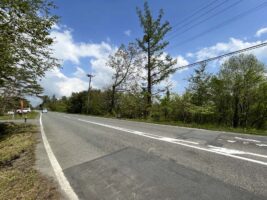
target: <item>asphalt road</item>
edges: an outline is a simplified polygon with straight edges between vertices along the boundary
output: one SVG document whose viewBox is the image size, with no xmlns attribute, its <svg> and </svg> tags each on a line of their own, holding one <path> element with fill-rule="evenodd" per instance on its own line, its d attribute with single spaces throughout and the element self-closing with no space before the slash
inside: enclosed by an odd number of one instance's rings
<svg viewBox="0 0 267 200">
<path fill-rule="evenodd" d="M 238 199 L 267 199 L 267 137 L 236 134 L 168 126 L 151 124 L 122 120 L 57 113 L 48 113 L 42 115 L 42 120 L 45 134 L 53 152 L 71 186 L 80 199 L 112 199 L 116 200 L 137 199 L 150 200 L 154 199 L 183 200 L 199 199 L 203 200 Z"/>
</svg>

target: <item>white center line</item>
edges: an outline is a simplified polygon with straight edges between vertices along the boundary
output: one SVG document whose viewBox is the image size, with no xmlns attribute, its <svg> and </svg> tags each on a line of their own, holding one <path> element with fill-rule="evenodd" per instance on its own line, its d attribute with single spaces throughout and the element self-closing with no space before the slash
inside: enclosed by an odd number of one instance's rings
<svg viewBox="0 0 267 200">
<path fill-rule="evenodd" d="M 267 158 L 267 156 L 265 155 L 248 152 L 240 151 L 232 149 L 227 149 L 225 148 L 221 149 L 213 147 L 215 146 L 210 146 L 207 148 L 196 146 L 198 143 L 190 141 L 176 139 L 174 138 L 161 137 L 161 136 L 151 134 L 133 130 L 123 128 L 106 124 L 86 120 L 78 118 L 78 119 L 65 116 L 66 118 L 73 119 L 80 121 L 97 125 L 122 131 L 149 138 L 161 141 L 167 142 L 184 146 L 199 150 L 218 154 L 233 158 L 250 162 L 262 165 L 267 166 L 267 162 L 266 162 L 259 160 L 243 157 L 239 155 L 250 155 L 258 157 Z M 186 143 L 190 143 L 191 144 L 186 144 Z"/>
<path fill-rule="evenodd" d="M 199 143 L 191 141 L 183 140 L 172 138 L 164 137 L 157 135 L 142 132 L 129 129 L 119 127 L 105 124 L 89 121 L 81 119 L 76 119 L 83 122 L 85 122 L 90 123 L 98 125 L 103 126 L 114 129 L 119 130 L 125 132 L 131 133 L 133 134 L 142 136 L 150 138 L 155 139 L 172 143 L 183 142 L 185 143 L 196 144 L 196 145 L 199 144 Z"/>
</svg>

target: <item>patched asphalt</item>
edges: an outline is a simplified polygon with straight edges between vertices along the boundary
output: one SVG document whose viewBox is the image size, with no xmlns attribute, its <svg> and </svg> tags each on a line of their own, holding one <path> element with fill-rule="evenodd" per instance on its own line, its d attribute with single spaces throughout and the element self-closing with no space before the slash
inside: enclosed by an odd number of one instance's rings
<svg viewBox="0 0 267 200">
<path fill-rule="evenodd" d="M 186 129 L 177 127 L 163 126 L 119 120 L 76 115 L 69 115 L 58 113 L 49 113 L 43 116 L 44 129 L 51 147 L 68 180 L 80 199 L 158 199 L 179 199 L 184 200 L 203 199 L 267 199 L 267 167 L 263 165 L 200 150 L 176 144 L 156 140 L 114 129 L 84 122 L 77 120 L 82 119 L 111 125 L 166 137 L 181 138 L 199 142 L 199 145 L 227 146 L 238 149 L 242 149 L 266 155 L 266 147 L 258 147 L 252 142 L 245 144 L 239 141 L 228 144 L 227 140 L 233 139 L 241 134 L 231 134 L 193 129 Z M 266 137 L 247 137 L 265 142 Z"/>
<path fill-rule="evenodd" d="M 161 200 L 163 199 L 174 200 L 180 199 L 185 200 L 189 199 L 210 200 L 223 200 L 227 199 L 252 200 L 263 199 L 242 189 L 222 182 L 195 170 L 189 169 L 170 160 L 165 160 L 151 153 L 147 153 L 133 148 L 125 148 L 111 154 L 64 170 L 64 172 L 80 199 L 89 199 L 93 200 L 104 199 L 114 199 L 118 200 L 133 199 L 148 200 L 146 199 Z"/>
</svg>

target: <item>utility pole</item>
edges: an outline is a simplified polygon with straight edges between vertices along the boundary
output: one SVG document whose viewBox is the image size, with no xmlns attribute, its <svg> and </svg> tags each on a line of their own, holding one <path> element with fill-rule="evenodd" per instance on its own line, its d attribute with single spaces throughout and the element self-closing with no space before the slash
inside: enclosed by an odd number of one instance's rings
<svg viewBox="0 0 267 200">
<path fill-rule="evenodd" d="M 91 85 L 91 81 L 94 76 L 95 75 L 89 74 L 87 74 L 87 77 L 89 77 L 89 83 L 88 94 L 87 107 L 87 115 L 89 112 L 89 107 L 90 103 L 89 105 L 90 101 L 90 95 Z"/>
</svg>

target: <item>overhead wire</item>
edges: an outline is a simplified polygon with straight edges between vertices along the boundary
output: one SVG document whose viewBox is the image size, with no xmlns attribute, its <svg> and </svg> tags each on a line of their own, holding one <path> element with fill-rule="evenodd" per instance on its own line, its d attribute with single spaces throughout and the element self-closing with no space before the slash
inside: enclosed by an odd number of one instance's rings
<svg viewBox="0 0 267 200">
<path fill-rule="evenodd" d="M 243 53 L 244 52 L 253 50 L 259 48 L 267 46 L 267 42 L 264 42 L 253 46 L 235 51 L 224 54 L 214 57 L 199 61 L 186 65 L 176 67 L 175 70 L 178 70 L 191 67 L 201 64 L 210 62 L 216 60 L 231 56 L 237 54 Z"/>
<path fill-rule="evenodd" d="M 240 0 L 236 2 L 235 2 L 232 4 L 223 9 L 218 12 L 213 14 L 214 15 L 209 16 L 206 18 L 205 18 L 197 23 L 196 23 L 192 25 L 186 29 L 178 32 L 178 33 L 173 36 L 169 38 L 170 40 L 176 38 L 178 36 L 183 34 L 197 26 L 198 26 L 203 23 L 211 19 L 212 18 L 217 16 L 239 4 L 243 1 L 245 0 Z"/>
<path fill-rule="evenodd" d="M 175 30 L 171 32 L 169 36 L 170 36 L 174 34 L 184 28 L 191 24 L 192 22 L 197 21 L 203 17 L 207 15 L 211 12 L 222 6 L 224 4 L 228 2 L 230 0 L 224 0 L 224 1 L 217 5 L 216 4 L 214 8 L 213 6 L 211 9 L 205 11 L 205 12 L 200 15 L 198 15 L 192 19 L 188 21 L 189 20 L 183 21 L 185 22 L 180 24 L 182 25 L 179 26 L 173 26 L 173 28 L 175 27 Z M 187 21 L 189 22 L 186 22 Z"/>
<path fill-rule="evenodd" d="M 250 14 L 267 6 L 267 2 L 265 1 L 259 5 L 245 11 L 227 20 L 226 20 L 219 24 L 196 35 L 192 37 L 180 42 L 176 44 L 166 48 L 166 49 L 170 50 L 175 48 L 179 46 L 180 45 L 185 44 L 194 40 L 202 36 L 215 30 L 223 27 L 245 16 Z"/>
<path fill-rule="evenodd" d="M 184 18 L 174 25 L 173 24 L 173 28 L 179 26 L 179 25 L 184 23 L 188 21 L 187 20 L 191 19 L 193 17 L 203 10 L 204 10 L 209 7 L 211 6 L 218 1 L 221 1 L 219 0 L 213 0 L 213 1 L 205 5 L 199 9 L 194 12 L 193 13 L 192 15 L 188 16 L 185 18 Z"/>
</svg>

